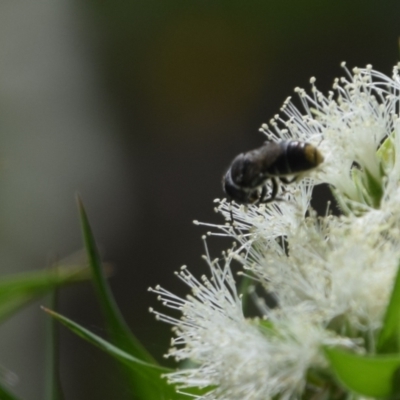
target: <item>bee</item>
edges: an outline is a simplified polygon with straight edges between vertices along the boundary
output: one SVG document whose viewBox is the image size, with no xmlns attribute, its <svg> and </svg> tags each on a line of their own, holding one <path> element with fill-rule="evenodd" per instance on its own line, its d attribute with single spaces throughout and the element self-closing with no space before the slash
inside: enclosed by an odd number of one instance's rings
<svg viewBox="0 0 400 400">
<path fill-rule="evenodd" d="M 318 148 L 311 144 L 306 142 L 295 140 L 277 142 L 269 141 L 264 143 L 261 147 L 238 155 L 232 162 L 229 168 L 223 178 L 223 189 L 229 199 L 241 204 L 253 204 L 268 203 L 278 199 L 279 183 L 289 184 L 299 179 L 308 172 L 321 164 L 324 159 Z M 272 184 L 271 188 L 268 187 L 268 180 Z"/>
</svg>

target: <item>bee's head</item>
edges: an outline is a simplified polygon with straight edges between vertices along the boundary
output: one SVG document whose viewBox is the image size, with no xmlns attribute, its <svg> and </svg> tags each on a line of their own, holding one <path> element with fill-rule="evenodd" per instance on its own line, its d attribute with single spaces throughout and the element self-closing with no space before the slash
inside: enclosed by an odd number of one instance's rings
<svg viewBox="0 0 400 400">
<path fill-rule="evenodd" d="M 259 155 L 258 149 L 253 151 L 239 154 L 232 162 L 230 168 L 230 180 L 239 187 L 247 191 L 254 191 L 254 189 L 262 184 L 266 177 L 262 173 L 262 164 Z"/>
<path fill-rule="evenodd" d="M 237 185 L 232 179 L 231 169 L 229 169 L 223 177 L 222 181 L 223 189 L 229 200 L 232 200 L 240 204 L 252 204 L 257 202 L 259 198 L 258 189 L 253 190 L 245 189 Z"/>
</svg>

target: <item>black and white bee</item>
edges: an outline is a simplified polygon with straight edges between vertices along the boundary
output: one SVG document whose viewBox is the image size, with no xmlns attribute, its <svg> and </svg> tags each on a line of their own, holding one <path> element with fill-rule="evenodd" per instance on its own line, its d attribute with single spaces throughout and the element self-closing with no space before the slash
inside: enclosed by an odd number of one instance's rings
<svg viewBox="0 0 400 400">
<path fill-rule="evenodd" d="M 309 143 L 295 140 L 289 141 L 274 142 L 270 141 L 266 142 L 259 148 L 238 155 L 232 162 L 229 168 L 223 178 L 223 188 L 228 198 L 240 204 L 254 204 L 267 203 L 276 200 L 279 189 L 279 181 L 285 184 L 291 183 L 299 179 L 309 171 L 320 165 L 324 159 L 318 148 Z M 270 180 L 272 187 L 267 186 Z"/>
</svg>

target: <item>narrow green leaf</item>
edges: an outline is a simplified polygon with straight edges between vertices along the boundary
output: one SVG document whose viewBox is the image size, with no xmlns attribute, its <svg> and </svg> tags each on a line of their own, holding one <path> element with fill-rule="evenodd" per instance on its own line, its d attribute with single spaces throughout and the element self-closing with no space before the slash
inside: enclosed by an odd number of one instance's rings
<svg viewBox="0 0 400 400">
<path fill-rule="evenodd" d="M 258 324 L 262 330 L 263 328 L 265 331 L 270 332 L 270 331 L 275 333 L 276 331 L 276 329 L 271 321 L 269 320 L 260 319 L 259 321 L 258 319 Z"/>
<path fill-rule="evenodd" d="M 380 204 L 383 194 L 382 181 L 375 178 L 368 169 L 365 169 L 365 174 L 366 188 L 370 196 L 371 196 L 372 204 L 375 208 L 379 208 Z"/>
<path fill-rule="evenodd" d="M 377 151 L 376 153 L 379 159 L 383 162 L 386 167 L 391 168 L 392 168 L 395 162 L 395 155 L 394 136 L 394 132 L 392 132 L 384 141 Z"/>
<path fill-rule="evenodd" d="M 53 318 L 48 318 L 46 321 L 46 359 L 45 372 L 46 376 L 45 381 L 45 400 L 62 400 L 65 398 L 62 392 L 60 380 L 59 362 L 58 335 L 56 324 L 56 320 Z M 49 296 L 48 304 L 53 309 L 57 309 L 57 292 L 53 291 Z"/>
<path fill-rule="evenodd" d="M 356 190 L 357 195 L 355 199 L 352 199 L 361 202 L 365 202 L 365 194 L 362 192 L 366 192 L 362 182 L 363 181 L 362 176 L 362 172 L 360 169 L 356 168 L 352 168 L 351 171 L 352 180 L 353 180 Z"/>
<path fill-rule="evenodd" d="M 21 308 L 37 298 L 46 294 L 57 287 L 75 282 L 89 279 L 91 274 L 89 268 L 85 266 L 58 266 L 49 269 L 24 273 L 3 277 L 0 282 L 0 323 Z"/>
<path fill-rule="evenodd" d="M 399 266 L 389 302 L 384 319 L 383 326 L 380 332 L 377 343 L 377 353 L 397 353 L 400 349 L 400 345 L 399 341 L 400 337 L 400 263 Z"/>
<path fill-rule="evenodd" d="M 10 392 L 2 386 L 0 384 L 0 399 L 3 400 L 19 400 L 19 398 Z"/>
<path fill-rule="evenodd" d="M 130 331 L 117 305 L 105 278 L 99 254 L 89 223 L 87 216 L 82 203 L 78 197 L 78 205 L 80 213 L 83 236 L 90 266 L 91 266 L 93 274 L 93 279 L 98 298 L 105 317 L 107 327 L 112 340 L 118 350 L 128 354 L 135 359 L 149 365 L 157 366 L 158 365 L 153 358 Z M 173 399 L 177 398 L 173 388 L 161 377 L 160 373 L 156 374 L 144 373 L 143 368 L 138 368 L 139 363 L 127 363 L 125 358 L 118 359 L 124 365 L 128 383 L 130 384 L 135 399 L 152 399 L 160 398 L 160 392 L 168 393 L 168 398 Z"/>
<path fill-rule="evenodd" d="M 67 318 L 51 310 L 42 307 L 42 309 L 63 324 L 73 332 L 79 336 L 111 356 L 121 363 L 127 366 L 139 376 L 142 381 L 142 384 L 147 386 L 146 395 L 141 398 L 146 399 L 171 399 L 171 400 L 187 398 L 179 394 L 175 393 L 175 388 L 167 383 L 165 379 L 160 376 L 164 373 L 171 371 L 169 369 L 144 361 L 128 353 L 96 335 Z"/>
<path fill-rule="evenodd" d="M 152 399 L 187 400 L 188 396 L 176 392 L 175 387 L 169 384 L 160 374 L 170 371 L 159 366 L 153 358 L 130 331 L 118 308 L 104 275 L 98 250 L 81 200 L 78 197 L 78 203 L 84 240 L 89 262 L 93 272 L 93 278 L 99 301 L 103 310 L 109 332 L 114 344 L 109 343 L 68 320 L 68 327 L 80 336 L 97 346 L 127 367 L 128 377 L 137 399 Z M 184 391 L 193 395 L 205 394 L 211 388 L 189 388 Z M 67 322 L 65 318 L 63 323 Z"/>
<path fill-rule="evenodd" d="M 141 344 L 136 337 L 132 334 L 123 317 L 116 303 L 103 272 L 101 260 L 87 216 L 81 198 L 77 198 L 80 215 L 84 241 L 88 257 L 89 263 L 92 269 L 94 282 L 100 304 L 104 313 L 108 329 L 113 341 L 117 346 L 142 360 L 155 364 L 156 362 L 154 359 Z"/>
<path fill-rule="evenodd" d="M 335 348 L 326 348 L 325 352 L 333 370 L 343 385 L 350 390 L 364 396 L 381 398 L 394 397 L 398 395 L 396 382 L 400 368 L 400 355 L 363 356 Z"/>
</svg>

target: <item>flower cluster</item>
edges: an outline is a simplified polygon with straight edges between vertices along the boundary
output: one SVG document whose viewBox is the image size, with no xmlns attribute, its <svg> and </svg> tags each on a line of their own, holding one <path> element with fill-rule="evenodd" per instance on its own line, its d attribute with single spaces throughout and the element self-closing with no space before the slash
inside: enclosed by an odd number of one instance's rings
<svg viewBox="0 0 400 400">
<path fill-rule="evenodd" d="M 298 109 L 289 97 L 283 106 L 280 113 L 260 129 L 270 141 L 299 140 L 314 144 L 324 156 L 324 162 L 303 179 L 286 186 L 280 196 L 283 201 L 246 206 L 218 199 L 216 209 L 227 221 L 224 225 L 203 224 L 210 228 L 210 235 L 225 235 L 235 238 L 236 245 L 219 260 L 211 260 L 206 248 L 206 257 L 212 276 L 199 281 L 184 268 L 178 275 L 193 291 L 185 300 L 159 287 L 155 289 L 166 306 L 180 310 L 182 316 L 178 320 L 155 311 L 157 317 L 175 326 L 175 337 L 168 355 L 178 360 L 192 360 L 193 366 L 167 375 L 169 381 L 182 389 L 195 387 L 205 388 L 204 393 L 195 395 L 200 399 L 261 400 L 277 397 L 287 399 L 322 394 L 328 396 L 339 389 L 330 372 L 324 348 L 331 346 L 340 346 L 358 354 L 375 354 L 378 335 L 382 326 L 400 260 L 400 79 L 397 66 L 391 79 L 369 67 L 350 71 L 343 65 L 345 76 L 334 81 L 333 90 L 324 96 L 315 85 L 315 79 L 311 78 L 311 94 L 296 88 L 303 107 Z M 314 184 L 329 183 L 342 212 L 341 216 L 332 215 L 328 206 L 325 216 L 318 216 L 310 205 Z M 242 264 L 244 278 L 259 285 L 261 289 L 239 294 L 230 268 L 233 260 Z M 242 302 L 248 298 L 254 300 L 260 317 L 246 319 Z"/>
</svg>

